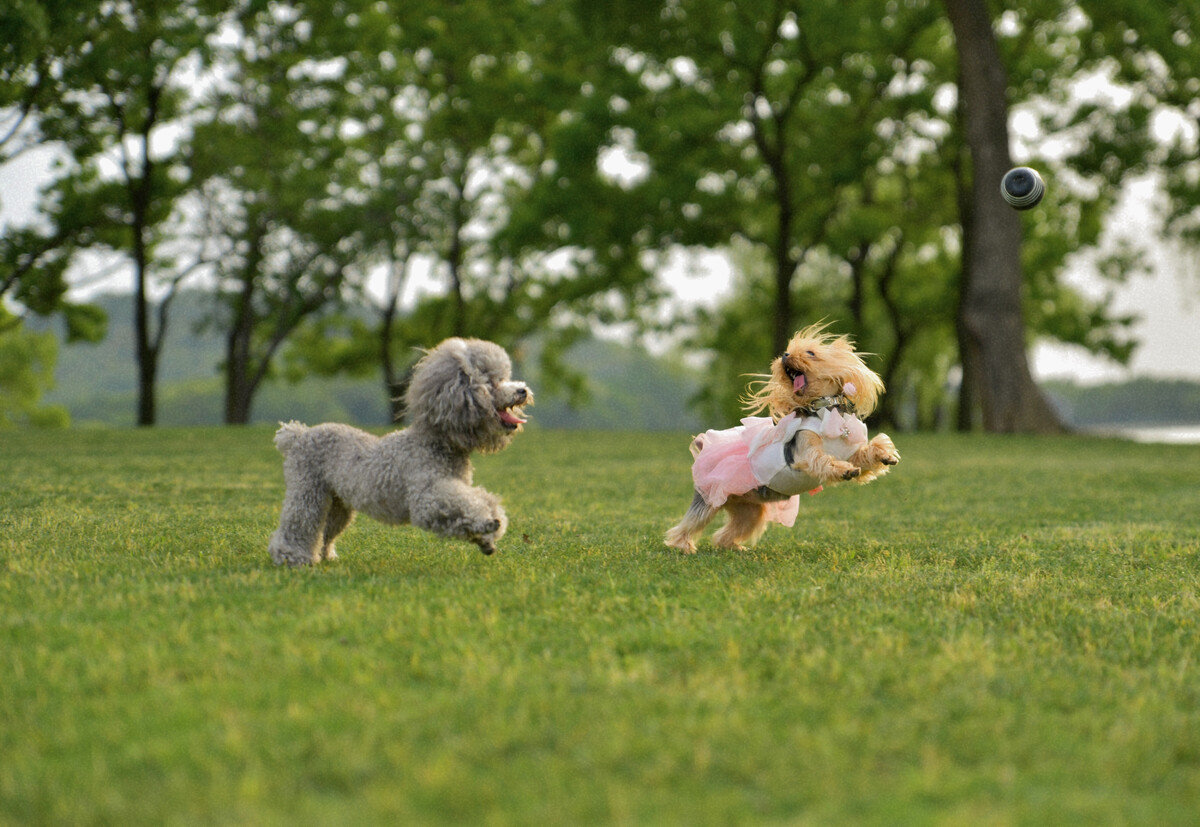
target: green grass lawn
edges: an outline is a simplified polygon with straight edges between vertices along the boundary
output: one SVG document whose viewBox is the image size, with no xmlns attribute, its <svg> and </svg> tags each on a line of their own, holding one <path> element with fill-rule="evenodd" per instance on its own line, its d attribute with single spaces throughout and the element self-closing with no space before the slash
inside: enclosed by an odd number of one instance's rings
<svg viewBox="0 0 1200 827">
<path fill-rule="evenodd" d="M 534 426 L 506 452 L 477 461 L 477 481 L 505 496 L 511 527 L 496 557 L 416 531 L 359 520 L 339 542 L 340 561 L 307 570 L 276 570 L 265 551 L 282 495 L 281 465 L 266 428 L 0 434 L 0 824 L 481 824 L 485 825 L 706 824 L 1195 824 L 1200 817 L 1200 447 L 1147 446 L 1100 440 L 897 435 L 903 463 L 872 486 L 838 488 L 804 500 L 796 528 L 773 527 L 754 551 L 677 555 L 659 541 L 690 501 L 688 436 L 543 432 Z"/>
</svg>

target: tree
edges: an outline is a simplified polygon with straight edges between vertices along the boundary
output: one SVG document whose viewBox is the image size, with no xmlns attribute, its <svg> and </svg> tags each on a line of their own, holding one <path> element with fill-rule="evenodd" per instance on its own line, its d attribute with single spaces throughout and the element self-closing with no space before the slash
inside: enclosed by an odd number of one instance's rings
<svg viewBox="0 0 1200 827">
<path fill-rule="evenodd" d="M 340 61 L 326 58 L 299 9 L 281 4 L 264 6 L 252 2 L 236 12 L 237 32 L 217 57 L 225 76 L 204 102 L 205 116 L 196 126 L 189 148 L 189 164 L 202 192 L 202 235 L 223 251 L 214 270 L 218 304 L 212 320 L 225 332 L 225 423 L 248 423 L 254 395 L 270 374 L 280 348 L 305 320 L 338 302 L 357 249 L 356 223 L 335 172 L 346 147 L 341 134 L 341 108 L 347 99 L 341 87 Z"/>
<path fill-rule="evenodd" d="M 313 317 L 288 354 L 293 366 L 327 372 L 359 369 L 375 353 L 397 416 L 405 372 L 420 348 L 452 335 L 481 335 L 518 350 L 521 342 L 535 338 L 546 378 L 577 389 L 571 370 L 557 358 L 596 310 L 595 296 L 613 289 L 609 273 L 554 230 L 560 225 L 553 214 L 527 205 L 539 203 L 533 192 L 565 189 L 566 176 L 547 149 L 583 86 L 583 71 L 574 51 L 580 44 L 572 4 L 556 0 L 535 5 L 523 1 L 450 3 L 410 0 L 403 3 L 348 4 L 346 14 L 316 23 L 313 34 L 347 62 L 343 82 L 353 93 L 344 114 L 348 141 L 338 178 L 355 197 L 346 210 L 358 216 L 363 255 L 355 265 L 356 304 L 365 300 L 374 319 Z M 400 306 L 410 272 L 419 267 L 437 287 L 408 306 Z"/>
<path fill-rule="evenodd" d="M 62 254 L 93 246 L 111 249 L 129 261 L 134 291 L 136 361 L 139 375 L 138 424 L 154 424 L 157 368 L 166 333 L 170 299 L 180 282 L 193 270 L 169 252 L 169 219 L 187 184 L 187 172 L 172 160 L 177 146 L 170 134 L 185 125 L 188 101 L 186 77 L 197 69 L 216 21 L 199 3 L 149 4 L 118 1 L 88 5 L 71 14 L 51 3 L 29 18 L 38 22 L 44 34 L 37 48 L 18 54 L 22 90 L 8 90 L 19 99 L 17 123 L 34 122 L 35 141 L 63 146 L 75 161 L 48 190 L 42 213 L 55 221 L 55 228 L 41 237 L 51 240 Z M 165 287 L 160 299 L 151 294 Z"/>
<path fill-rule="evenodd" d="M 938 321 L 950 324 L 952 306 L 941 299 L 954 285 L 946 268 L 930 271 L 929 262 L 942 263 L 955 243 L 953 204 L 943 194 L 954 189 L 940 156 L 948 130 L 940 127 L 939 74 L 951 53 L 941 45 L 937 10 L 924 2 L 889 9 L 881 16 L 877 4 L 694 1 L 663 4 L 661 16 L 635 20 L 614 35 L 620 44 L 611 59 L 626 76 L 606 77 L 604 87 L 596 96 L 600 113 L 583 121 L 608 123 L 608 144 L 643 162 L 643 179 L 576 198 L 575 226 L 586 229 L 607 212 L 596 203 L 615 203 L 612 225 L 601 224 L 603 235 L 629 239 L 663 257 L 679 245 L 736 246 L 749 304 L 717 310 L 717 318 L 700 318 L 693 345 L 713 351 L 721 366 L 710 375 L 760 371 L 803 319 L 841 319 L 842 326 L 872 350 L 889 355 L 888 372 L 898 378 L 905 370 L 905 355 L 921 351 L 921 335 L 935 335 Z M 725 409 L 736 394 L 725 387 L 709 400 Z M 739 314 L 735 334 L 720 318 L 727 309 Z M 570 157 L 587 157 L 570 146 Z"/>
<path fill-rule="evenodd" d="M 345 115 L 351 136 L 343 164 L 346 186 L 356 197 L 345 209 L 359 215 L 363 255 L 358 263 L 360 296 L 376 315 L 373 331 L 356 320 L 339 322 L 355 339 L 371 338 L 395 418 L 402 414 L 407 372 L 421 347 L 451 335 L 505 336 L 489 310 L 498 292 L 486 288 L 499 264 L 491 241 L 503 216 L 506 191 L 517 169 L 528 132 L 509 102 L 528 86 L 521 70 L 515 65 L 525 3 L 457 4 L 408 2 L 385 5 L 368 2 L 355 7 L 352 15 L 325 20 L 317 35 L 347 61 L 346 85 L 354 90 Z M 297 360 L 327 373 L 365 365 L 363 344 L 331 352 L 319 343 L 333 330 L 323 318 L 292 353 Z M 419 312 L 406 317 L 401 303 L 412 270 L 424 267 L 447 288 L 444 295 L 426 298 Z"/>
<path fill-rule="evenodd" d="M 963 371 L 963 389 L 960 398 L 959 425 L 968 430 L 977 397 L 985 429 L 994 432 L 1060 432 L 1061 423 L 1034 383 L 1026 357 L 1026 329 L 1022 310 L 1021 227 L 1018 215 L 998 196 L 999 181 L 1012 165 L 1009 148 L 1008 81 L 993 32 L 993 24 L 985 0 L 946 0 L 947 12 L 955 34 L 958 59 L 959 108 L 969 161 L 968 190 L 960 193 L 963 241 L 963 275 L 959 314 L 959 350 Z"/>
<path fill-rule="evenodd" d="M 1165 229 L 1192 247 L 1200 241 L 1200 120 L 1200 8 L 1191 0 L 1168 0 L 1150 5 L 1129 0 L 1079 0 L 1079 7 L 1090 23 L 1086 45 L 1103 55 L 1104 67 L 1113 83 L 1132 96 L 1127 108 L 1155 122 L 1161 138 L 1157 146 L 1148 149 L 1141 168 L 1155 168 L 1161 175 L 1166 198 Z M 1099 151 L 1111 151 L 1105 145 Z"/>
<path fill-rule="evenodd" d="M 598 7 L 578 0 L 340 1 L 329 6 L 251 1 L 208 9 L 207 0 L 145 6 L 119 0 L 69 12 L 58 4 L 25 4 L 0 13 L 0 30 L 32 33 L 3 45 L 0 93 L 12 112 L 0 148 L 24 146 L 28 136 L 62 142 L 76 160 L 43 201 L 49 225 L 8 235 L 0 247 L 0 289 L 43 308 L 61 305 L 77 251 L 113 250 L 135 275 L 140 374 L 151 389 L 173 288 L 198 269 L 211 271 L 219 296 L 212 320 L 227 330 L 227 418 L 244 421 L 254 393 L 285 353 L 291 370 L 378 364 L 394 397 L 414 347 L 463 332 L 530 347 L 577 388 L 560 356 L 568 342 L 597 323 L 619 323 L 639 332 L 676 326 L 658 270 L 689 247 L 733 250 L 740 274 L 734 301 L 693 321 L 695 346 L 719 352 L 723 374 L 757 371 L 801 321 L 831 317 L 874 353 L 892 389 L 880 414 L 922 424 L 944 415 L 958 324 L 964 373 L 960 422 L 1000 430 L 1041 428 L 1047 423 L 1023 351 L 1036 336 L 1050 336 L 1122 358 L 1130 352 L 1125 320 L 1074 292 L 1060 276 L 1071 254 L 1095 246 L 1122 180 L 1153 165 L 1167 169 L 1178 229 L 1193 219 L 1194 158 L 1186 118 L 1195 116 L 1194 15 L 1184 0 L 1156 5 L 1063 0 L 910 0 L 881 8 L 870 0 L 682 0 Z M 1011 142 L 1016 156 L 1057 175 L 1036 222 L 1001 207 L 996 190 Z M 1080 73 L 1102 73 L 1132 91 L 1130 105 L 1078 101 L 1074 93 Z M 1153 150 L 1148 123 L 1157 107 L 1169 107 L 1184 121 L 1173 149 Z M 400 298 L 416 264 L 428 264 L 437 288 L 405 306 Z M 992 51 L 955 47 L 968 11 L 981 19 L 958 40 L 973 37 Z M 1036 123 L 1035 135 L 1006 132 L 1014 116 Z M 152 390 L 139 402 L 140 419 L 153 420 Z M 1096 264 L 1119 279 L 1128 259 Z M 370 312 L 338 313 L 368 300 Z"/>
<path fill-rule="evenodd" d="M 1021 117 L 1037 125 L 1020 138 L 1026 161 L 1050 171 L 1052 188 L 1042 208 L 1022 222 L 1023 308 L 1027 331 L 1051 336 L 1125 363 L 1136 345 L 1126 332 L 1136 319 L 1112 316 L 1105 308 L 1106 300 L 1090 301 L 1066 288 L 1055 278 L 1067 257 L 1078 251 L 1097 248 L 1103 239 L 1107 216 L 1129 179 L 1156 169 L 1170 185 L 1194 162 L 1195 152 L 1179 154 L 1181 132 L 1165 138 L 1156 121 L 1187 122 L 1200 81 L 1194 45 L 1196 8 L 1190 3 L 1143 4 L 1051 1 L 1005 4 L 990 21 L 990 32 L 1007 73 L 1007 97 Z M 1094 272 L 1109 283 L 1121 283 L 1140 268 L 1137 248 L 1120 248 L 1094 262 Z M 1031 428 L 1046 420 L 1036 399 L 1028 398 L 1024 416 L 1032 418 Z M 994 187 L 989 178 L 1004 174 L 996 165 L 985 176 L 982 198 Z M 1000 390 L 1008 415 L 1016 415 L 1011 391 Z M 989 227 L 989 221 L 964 216 L 964 226 Z M 981 376 L 982 392 L 997 390 L 997 382 Z M 992 200 L 986 206 L 1004 217 L 1013 217 Z M 996 105 L 1000 98 L 994 93 L 979 105 Z M 976 141 L 996 137 L 989 131 L 981 130 Z M 971 386 L 964 354 L 964 386 Z M 965 401 L 960 414 L 970 415 Z"/>
<path fill-rule="evenodd" d="M 1112 316 L 1104 301 L 1084 300 L 1061 277 L 1073 253 L 1095 246 L 1122 180 L 1141 168 L 1148 144 L 1141 106 L 1079 105 L 1069 102 L 1077 75 L 1104 67 L 1105 57 L 1088 38 L 1092 26 L 1071 2 L 1007 3 L 985 23 L 1003 88 L 987 93 L 1003 104 L 1008 96 L 1037 112 L 1042 146 L 1024 147 L 1028 159 L 1062 175 L 1040 212 L 1052 214 L 1021 243 L 1021 220 L 997 196 L 1004 158 L 986 155 L 1007 138 L 1007 119 L 990 118 L 997 131 L 984 135 L 975 120 L 987 99 L 958 85 L 981 64 L 969 45 L 956 50 L 954 30 L 941 4 L 919 1 L 879 8 L 868 4 L 775 2 L 728 4 L 701 0 L 661 3 L 658 18 L 633 20 L 621 30 L 613 57 L 633 81 L 612 80 L 598 98 L 622 107 L 606 117 L 626 127 L 628 154 L 644 159 L 646 175 L 618 197 L 638 216 L 643 246 L 661 250 L 677 244 L 727 244 L 740 237 L 752 244 L 739 261 L 767 260 L 774 285 L 764 294 L 761 274 L 753 269 L 755 307 L 731 306 L 748 336 L 727 338 L 728 327 L 705 319 L 696 342 L 722 349 L 755 340 L 755 351 L 731 355 L 748 371 L 759 370 L 797 317 L 834 316 L 882 359 L 893 389 L 887 400 L 926 419 L 937 415 L 948 369 L 961 358 L 966 380 L 959 410 L 964 427 L 976 421 L 980 385 L 990 389 L 982 422 L 990 430 L 1058 428 L 1029 375 L 1024 349 L 1037 336 L 1054 337 L 1123 359 L 1132 349 L 1125 332 L 1131 320 Z M 954 354 L 954 300 L 959 300 L 963 355 Z M 1118 278 L 1127 259 L 1096 263 L 1097 272 Z M 997 228 L 1006 260 L 985 255 Z M 759 332 L 770 309 L 770 335 Z M 1017 67 L 1006 81 L 1004 65 Z"/>
<path fill-rule="evenodd" d="M 86 243 L 86 228 L 64 226 L 51 220 L 24 227 L 7 226 L 0 236 L 0 424 L 66 425 L 68 413 L 59 407 L 43 407 L 40 403 L 43 392 L 52 385 L 57 349 L 53 335 L 29 331 L 24 324 L 28 316 L 62 316 L 68 341 L 98 341 L 105 333 L 106 315 L 95 306 L 69 301 L 66 273 L 78 245 Z M 39 134 L 32 116 L 47 96 L 54 45 L 71 40 L 70 14 L 58 4 L 15 3 L 0 10 L 0 164 L 13 160 L 38 144 Z"/>
</svg>

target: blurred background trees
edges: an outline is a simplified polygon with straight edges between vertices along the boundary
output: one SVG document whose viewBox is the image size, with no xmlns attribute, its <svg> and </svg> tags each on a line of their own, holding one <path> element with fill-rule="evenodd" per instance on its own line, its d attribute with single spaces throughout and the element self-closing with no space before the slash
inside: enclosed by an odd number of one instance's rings
<svg viewBox="0 0 1200 827">
<path fill-rule="evenodd" d="M 109 0 L 95 3 L 16 3 L 0 13 L 0 160 L 55 146 L 60 160 L 42 192 L 37 221 L 0 236 L 0 286 L 8 335 L 21 336 L 25 317 L 61 315 L 77 338 L 103 336 L 103 317 L 73 299 L 70 287 L 116 271 L 131 292 L 141 425 L 155 422 L 156 368 L 168 336 L 171 302 L 186 287 L 206 295 L 206 324 L 224 338 L 225 421 L 248 422 L 256 394 L 269 377 L 349 372 L 378 375 L 382 395 L 398 397 L 416 350 L 451 334 L 489 337 L 540 365 L 546 387 L 582 395 L 582 372 L 565 357 L 571 344 L 601 328 L 648 337 L 705 364 L 698 406 L 716 423 L 733 420 L 746 373 L 760 372 L 795 327 L 825 317 L 873 353 L 890 390 L 879 416 L 902 426 L 1049 432 L 1060 426 L 1029 374 L 1025 351 L 1038 338 L 1067 342 L 1122 362 L 1132 353 L 1131 321 L 1111 312 L 1111 296 L 1085 296 L 1063 277 L 1069 267 L 1091 266 L 1096 279 L 1115 285 L 1138 269 L 1137 252 L 1104 244 L 1105 221 L 1130 179 L 1156 176 L 1167 199 L 1166 227 L 1194 243 L 1200 235 L 1197 136 L 1200 64 L 1195 3 L 1097 0 L 808 0 L 620 2 L 599 7 L 581 0 L 342 0 L 322 6 L 287 2 L 179 0 L 148 4 Z M 1050 184 L 1044 205 L 1022 216 L 998 200 L 999 173 L 1011 162 L 1037 166 Z M 715 250 L 728 265 L 731 282 L 719 300 L 694 301 L 678 271 Z"/>
</svg>

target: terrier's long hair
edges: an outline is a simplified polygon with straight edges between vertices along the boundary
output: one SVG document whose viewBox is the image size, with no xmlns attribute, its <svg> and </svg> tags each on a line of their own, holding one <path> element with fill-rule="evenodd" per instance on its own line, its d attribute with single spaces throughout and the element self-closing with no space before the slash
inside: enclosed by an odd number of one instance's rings
<svg viewBox="0 0 1200 827">
<path fill-rule="evenodd" d="M 818 322 L 795 333 L 783 354 L 772 361 L 769 374 L 753 374 L 747 393 L 741 400 L 744 410 L 751 415 L 766 412 L 777 421 L 793 411 L 823 397 L 835 397 L 843 394 L 853 403 L 855 414 L 864 419 L 873 412 L 884 389 L 883 382 L 863 361 L 859 353 L 848 336 L 829 333 L 827 322 Z M 797 394 L 793 377 L 805 376 L 804 388 Z M 851 386 L 851 392 L 846 392 L 846 384 Z"/>
</svg>

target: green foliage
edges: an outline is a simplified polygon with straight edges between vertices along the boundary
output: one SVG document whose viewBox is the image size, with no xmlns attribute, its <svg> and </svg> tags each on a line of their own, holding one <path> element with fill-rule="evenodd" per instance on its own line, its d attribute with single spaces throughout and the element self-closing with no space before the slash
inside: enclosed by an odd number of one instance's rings
<svg viewBox="0 0 1200 827">
<path fill-rule="evenodd" d="M 375 311 L 371 324 L 314 317 L 292 341 L 287 358 L 293 370 L 361 372 L 381 360 L 389 383 L 395 383 L 412 360 L 413 349 L 455 334 L 484 336 L 514 349 L 536 336 L 544 374 L 569 386 L 580 383 L 560 358 L 590 318 L 601 315 L 602 297 L 619 289 L 617 276 L 578 250 L 560 250 L 570 240 L 544 231 L 560 223 L 531 193 L 569 185 L 572 175 L 549 162 L 549 150 L 586 74 L 576 49 L 578 35 L 569 3 L 350 3 L 345 18 L 315 19 L 313 44 L 346 62 L 345 78 L 355 94 L 346 102 L 346 152 L 336 170 L 361 246 L 351 300 Z M 437 283 L 433 291 L 403 309 L 400 302 L 418 265 Z M 350 337 L 336 354 L 318 344 L 331 326 Z M 594 177 L 596 143 L 584 147 L 587 177 Z M 548 262 L 557 250 L 559 265 Z M 369 291 L 368 273 L 377 277 Z"/>
<path fill-rule="evenodd" d="M 38 43 L 37 53 L 11 66 L 25 86 L 6 90 L 0 104 L 14 103 L 31 115 L 30 140 L 54 145 L 66 151 L 73 162 L 58 166 L 55 179 L 43 189 L 41 211 L 50 228 L 48 246 L 38 240 L 33 257 L 49 257 L 49 262 L 17 273 L 20 293 L 62 294 L 63 272 L 80 250 L 91 248 L 110 253 L 131 272 L 139 310 L 135 332 L 139 383 L 138 422 L 153 425 L 157 362 L 166 333 L 165 306 L 170 294 L 197 264 L 180 264 L 177 248 L 186 214 L 179 213 L 179 202 L 189 188 L 190 171 L 180 150 L 181 132 L 198 101 L 190 88 L 219 23 L 208 0 L 153 4 L 122 1 L 87 5 L 68 11 L 47 3 L 55 23 Z M 68 325 L 84 336 L 99 333 L 94 320 L 78 312 L 67 313 Z M 165 289 L 154 325 L 148 296 Z"/>
<path fill-rule="evenodd" d="M 927 424 L 948 406 L 946 374 L 957 361 L 956 327 L 962 246 L 958 195 L 970 180 L 953 88 L 956 83 L 954 45 L 940 3 L 917 2 L 880 8 L 841 3 L 728 3 L 694 0 L 667 6 L 658 21 L 617 15 L 605 32 L 618 45 L 613 59 L 630 77 L 605 77 L 609 93 L 625 102 L 600 116 L 630 132 L 625 142 L 645 159 L 651 175 L 634 186 L 599 188 L 578 200 L 576 225 L 586 227 L 611 204 L 640 223 L 648 246 L 697 243 L 731 248 L 742 238 L 762 252 L 733 251 L 739 264 L 734 300 L 700 319 L 689 346 L 712 352 L 717 363 L 760 372 L 787 332 L 823 316 L 834 319 L 882 358 L 879 368 L 892 392 L 884 399 L 883 418 Z M 1048 1 L 993 6 L 1015 112 L 1034 116 L 1039 132 L 1022 159 L 1044 169 L 1052 181 L 1046 201 L 1025 222 L 1023 310 L 1030 336 L 1074 343 L 1123 363 L 1131 355 L 1130 318 L 1112 314 L 1109 299 L 1086 299 L 1062 279 L 1068 262 L 1083 264 L 1077 252 L 1095 248 L 1123 181 L 1165 159 L 1150 130 L 1155 115 L 1180 102 L 1171 90 L 1197 81 L 1187 60 L 1162 66 L 1153 56 L 1167 31 L 1156 11 L 1125 4 L 1119 13 L 1081 4 L 1091 17 L 1071 11 L 1075 3 Z M 1109 74 L 1118 52 L 1130 97 L 1080 99 L 1077 81 L 1088 73 Z M 1106 259 L 1096 256 L 1095 273 L 1116 285 L 1138 265 L 1126 250 Z M 704 399 L 728 412 L 732 408 L 726 370 L 714 370 Z M 1175 47 L 1192 41 L 1178 4 L 1169 4 Z M 586 156 L 571 143 L 568 157 Z"/>
<path fill-rule="evenodd" d="M 49 18 L 43 4 L 32 0 L 13 0 L 0 9 L 0 46 L 4 67 L 10 67 L 27 59 L 36 53 L 36 47 L 47 38 L 49 31 Z M 22 55 L 22 50 L 30 50 L 27 54 Z"/>
<path fill-rule="evenodd" d="M 0 288 L 0 294 L 35 313 L 42 315 L 52 315 L 64 302 L 68 287 L 65 276 L 70 259 L 70 251 L 63 248 L 56 239 L 39 230 L 31 228 L 11 228 L 0 234 Z"/>
<path fill-rule="evenodd" d="M 583 392 L 565 353 L 594 324 L 620 323 L 637 333 L 691 325 L 688 350 L 714 354 L 709 410 L 730 410 L 729 372 L 759 371 L 789 331 L 822 316 L 835 321 L 873 353 L 889 387 L 882 418 L 927 425 L 948 408 L 946 377 L 955 364 L 963 218 L 957 197 L 969 182 L 957 107 L 954 45 L 941 2 L 919 0 L 882 6 L 874 0 L 620 2 L 599 8 L 577 0 L 369 0 L 343 0 L 333 5 L 189 0 L 171 3 L 32 4 L 21 0 L 1 13 L 0 106 L 13 113 L 21 140 L 55 142 L 72 154 L 41 204 L 48 228 L 23 228 L 0 239 L 0 294 L 40 313 L 58 309 L 65 299 L 67 269 L 84 249 L 110 251 L 159 297 L 206 271 L 223 303 L 210 321 L 228 333 L 226 415 L 246 420 L 254 394 L 273 373 L 287 373 L 373 372 L 377 360 L 388 383 L 398 382 L 416 346 L 461 333 L 537 350 L 546 380 Z M 1010 102 L 1023 124 L 1020 149 L 1052 182 L 1045 202 L 1025 220 L 1023 307 L 1031 339 L 1052 337 L 1122 361 L 1131 353 L 1130 320 L 1112 314 L 1109 300 L 1083 298 L 1061 278 L 1067 262 L 1094 261 L 1095 272 L 1115 285 L 1138 266 L 1132 251 L 1091 257 L 1124 180 L 1159 169 L 1170 198 L 1169 226 L 1180 233 L 1196 224 L 1196 16 L 1189 0 L 1148 5 L 1127 0 L 1007 0 L 989 4 L 1008 73 Z M 681 319 L 663 303 L 666 291 L 655 271 L 682 247 L 730 250 L 739 263 L 733 301 L 698 318 Z M 167 306 L 159 303 L 134 343 L 149 382 L 166 337 Z M 1079 80 L 1106 76 L 1128 95 L 1080 97 Z M 81 335 L 97 335 L 95 320 L 67 307 L 68 324 Z M 428 269 L 433 289 L 412 298 L 416 271 Z"/>
<path fill-rule="evenodd" d="M 76 430 L 52 437 L 19 431 L 0 442 L 0 660 L 0 822 L 209 823 L 634 824 L 1192 824 L 1200 785 L 1197 540 L 1193 480 L 1200 449 L 1081 439 L 910 437 L 899 443 L 905 460 L 890 476 L 866 488 L 840 487 L 805 500 L 797 529 L 773 528 L 753 552 L 680 555 L 664 550 L 659 537 L 688 500 L 686 435 L 549 433 L 531 428 L 508 451 L 479 461 L 478 481 L 505 496 L 511 530 L 494 558 L 413 530 L 359 520 L 340 543 L 341 560 L 312 570 L 276 570 L 264 551 L 284 491 L 269 429 Z"/>
<path fill-rule="evenodd" d="M 52 387 L 57 348 L 57 341 L 53 334 L 46 332 L 33 332 L 26 329 L 21 321 L 0 305 L 0 429 L 7 429 L 19 425 L 31 425 L 35 427 L 66 427 L 71 417 L 64 406 L 47 406 L 42 404 L 42 398 L 46 390 Z"/>
</svg>

